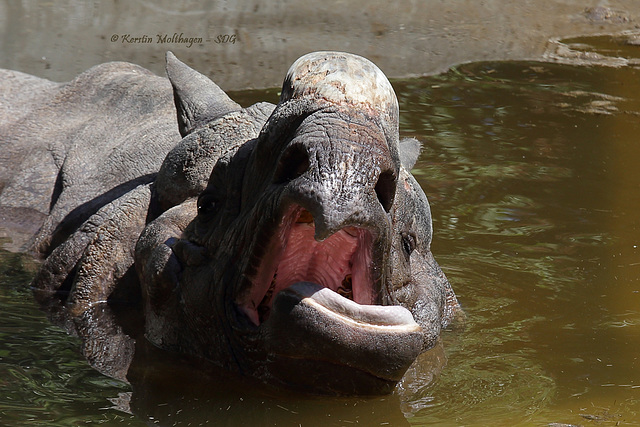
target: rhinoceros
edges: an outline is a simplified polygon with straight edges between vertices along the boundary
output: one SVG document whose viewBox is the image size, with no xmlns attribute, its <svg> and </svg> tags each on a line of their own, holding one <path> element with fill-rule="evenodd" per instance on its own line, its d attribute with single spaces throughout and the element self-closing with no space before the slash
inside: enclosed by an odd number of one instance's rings
<svg viewBox="0 0 640 427">
<path fill-rule="evenodd" d="M 399 139 L 399 108 L 395 92 L 384 74 L 371 62 L 359 56 L 340 52 L 315 52 L 300 57 L 286 73 L 278 105 L 261 102 L 243 109 L 214 83 L 167 52 L 167 80 L 129 63 L 109 63 L 94 67 L 67 83 L 56 83 L 13 71 L 0 72 L 0 190 L 0 215 L 22 249 L 36 253 L 43 261 L 32 283 L 38 300 L 59 300 L 68 316 L 98 323 L 99 317 L 86 316 L 93 308 L 107 304 L 136 303 L 144 311 L 145 337 L 158 347 L 204 359 L 227 370 L 271 384 L 315 392 L 358 394 L 389 393 L 418 355 L 434 346 L 443 327 L 463 315 L 453 290 L 431 253 L 432 225 L 428 199 L 410 172 L 421 150 L 416 139 Z"/>
</svg>

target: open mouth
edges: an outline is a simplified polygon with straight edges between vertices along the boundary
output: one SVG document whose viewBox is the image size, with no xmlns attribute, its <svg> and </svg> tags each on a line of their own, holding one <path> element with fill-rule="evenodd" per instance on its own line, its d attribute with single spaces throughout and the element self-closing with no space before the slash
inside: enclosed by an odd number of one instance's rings
<svg viewBox="0 0 640 427">
<path fill-rule="evenodd" d="M 287 209 L 277 230 L 266 245 L 266 249 L 254 276 L 250 278 L 250 289 L 246 290 L 236 302 L 239 309 L 254 324 L 258 326 L 268 319 L 275 296 L 281 291 L 298 282 L 310 282 L 331 290 L 348 299 L 360 304 L 373 304 L 376 298 L 371 273 L 373 235 L 369 230 L 351 226 L 345 227 L 322 241 L 314 240 L 315 228 L 313 218 L 310 212 L 298 205 L 293 205 Z"/>
</svg>

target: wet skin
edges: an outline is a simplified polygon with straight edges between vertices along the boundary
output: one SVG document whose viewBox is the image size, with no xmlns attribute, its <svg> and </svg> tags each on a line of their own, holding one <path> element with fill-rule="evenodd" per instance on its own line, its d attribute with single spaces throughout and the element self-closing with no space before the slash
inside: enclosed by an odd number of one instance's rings
<svg viewBox="0 0 640 427">
<path fill-rule="evenodd" d="M 425 194 L 409 172 L 420 151 L 416 140 L 398 140 L 398 103 L 390 84 L 377 66 L 358 56 L 334 52 L 316 52 L 298 59 L 286 75 L 279 105 L 260 103 L 244 109 L 227 97 L 214 83 L 168 54 L 167 73 L 171 82 L 181 140 L 167 153 L 156 177 L 136 183 L 98 204 L 87 203 L 74 207 L 70 195 L 79 190 L 73 179 L 64 179 L 52 211 L 62 211 L 54 216 L 50 213 L 35 240 L 35 248 L 47 256 L 33 284 L 41 301 L 52 295 L 63 296 L 65 310 L 78 320 L 93 307 L 141 289 L 147 339 L 160 347 L 205 358 L 227 369 L 279 386 L 298 388 L 312 392 L 350 394 L 389 393 L 418 355 L 434 345 L 442 328 L 461 313 L 455 295 L 431 253 L 431 214 Z"/>
</svg>

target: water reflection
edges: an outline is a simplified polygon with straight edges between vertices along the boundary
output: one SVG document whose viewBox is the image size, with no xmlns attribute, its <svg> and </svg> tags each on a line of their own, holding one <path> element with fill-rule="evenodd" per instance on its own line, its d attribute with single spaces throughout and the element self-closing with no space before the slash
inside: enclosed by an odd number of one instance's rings
<svg viewBox="0 0 640 427">
<path fill-rule="evenodd" d="M 462 66 L 448 74 L 424 84 L 413 82 L 398 84 L 401 99 L 412 100 L 405 104 L 404 127 L 419 137 L 427 137 L 426 149 L 417 171 L 433 205 L 435 237 L 434 248 L 469 315 L 469 330 L 445 347 L 450 355 L 448 365 L 432 392 L 450 410 L 450 388 L 474 401 L 482 378 L 489 378 L 480 409 L 463 403 L 464 412 L 455 414 L 458 422 L 467 422 L 481 414 L 494 420 L 585 422 L 578 414 L 617 414 L 615 422 L 635 419 L 640 380 L 637 368 L 638 319 L 640 312 L 638 278 L 640 185 L 638 136 L 640 132 L 640 74 L 636 68 L 607 69 L 539 64 L 486 63 Z M 449 416 L 444 408 L 439 418 L 433 413 L 426 419 L 444 421 Z M 518 414 L 506 414 L 508 408 L 516 408 Z M 478 375 L 469 381 L 471 371 Z"/>
<path fill-rule="evenodd" d="M 459 296 L 468 316 L 466 331 L 445 331 L 442 346 L 415 365 L 393 396 L 371 399 L 304 398 L 261 389 L 236 378 L 223 382 L 184 359 L 176 359 L 139 342 L 133 362 L 126 375 L 132 386 L 103 377 L 87 368 L 77 356 L 78 342 L 47 323 L 15 284 L 28 279 L 3 272 L 0 326 L 2 395 L 0 417 L 25 423 L 72 424 L 78 419 L 107 420 L 127 425 L 204 423 L 215 419 L 217 425 L 257 424 L 300 425 L 407 425 L 545 425 L 551 422 L 581 424 L 596 421 L 603 425 L 632 424 L 639 421 L 640 379 L 637 350 L 640 339 L 640 134 L 640 70 L 636 68 L 576 67 L 558 64 L 513 62 L 465 64 L 444 75 L 394 83 L 400 100 L 403 135 L 418 137 L 425 147 L 414 172 L 430 198 L 434 220 L 433 250 Z M 605 53 L 617 49 L 598 38 L 571 41 L 572 45 Z M 277 91 L 234 93 L 243 105 L 277 95 Z M 637 46 L 625 45 L 626 51 L 638 56 Z M 133 416 L 109 407 L 133 410 Z"/>
<path fill-rule="evenodd" d="M 110 406 L 107 399 L 118 392 L 127 390 L 126 385 L 102 375 L 90 368 L 79 353 L 80 342 L 77 338 L 70 336 L 63 330 L 51 324 L 36 306 L 28 286 L 37 266 L 28 256 L 0 252 L 0 424 L 10 426 L 40 425 L 55 426 L 80 425 L 86 421 L 106 419 L 123 422 L 133 417 L 105 408 Z"/>
<path fill-rule="evenodd" d="M 371 398 L 363 397 L 359 398 L 305 395 L 272 388 L 251 379 L 231 374 L 194 358 L 164 351 L 153 346 L 142 335 L 142 319 L 129 310 L 114 311 L 103 305 L 92 306 L 81 318 L 67 319 L 54 302 L 48 301 L 47 310 L 50 318 L 80 337 L 82 353 L 94 369 L 109 377 L 125 382 L 131 391 L 121 392 L 108 399 L 118 411 L 135 415 L 138 419 L 149 420 L 158 425 L 205 424 L 215 419 L 217 425 L 292 425 L 321 420 L 321 425 L 338 426 L 354 423 L 369 425 L 380 423 L 397 426 L 407 425 L 406 416 L 414 414 L 415 408 L 422 409 L 432 398 L 424 393 L 447 361 L 441 344 L 421 355 L 416 363 L 411 367 L 394 395 Z"/>
</svg>

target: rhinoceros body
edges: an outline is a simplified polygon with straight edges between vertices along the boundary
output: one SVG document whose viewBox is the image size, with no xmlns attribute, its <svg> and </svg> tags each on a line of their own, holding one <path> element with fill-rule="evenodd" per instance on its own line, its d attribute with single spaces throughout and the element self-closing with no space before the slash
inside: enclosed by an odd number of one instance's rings
<svg viewBox="0 0 640 427">
<path fill-rule="evenodd" d="M 58 84 L 16 72 L 1 70 L 0 81 L 0 189 L 0 215 L 18 247 L 36 252 L 44 261 L 32 284 L 40 301 L 56 300 L 69 317 L 93 324 L 100 318 L 87 315 L 100 306 L 139 299 L 145 318 L 145 337 L 159 347 L 208 359 L 223 368 L 278 385 L 320 392 L 370 394 L 390 392 L 419 353 L 433 347 L 441 330 L 460 312 L 456 297 L 430 251 L 432 232 L 430 208 L 423 191 L 409 172 L 420 151 L 416 140 L 399 140 L 397 98 L 385 76 L 374 64 L 358 56 L 335 52 L 317 52 L 300 57 L 286 75 L 279 104 L 259 103 L 243 109 L 209 79 L 167 54 L 168 81 L 132 64 L 112 63 L 96 66 L 69 83 Z"/>
</svg>

